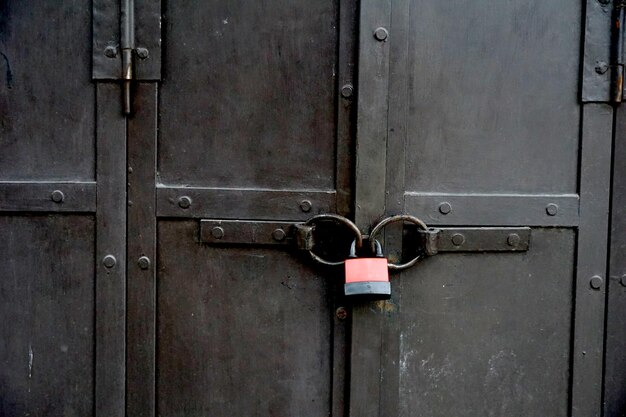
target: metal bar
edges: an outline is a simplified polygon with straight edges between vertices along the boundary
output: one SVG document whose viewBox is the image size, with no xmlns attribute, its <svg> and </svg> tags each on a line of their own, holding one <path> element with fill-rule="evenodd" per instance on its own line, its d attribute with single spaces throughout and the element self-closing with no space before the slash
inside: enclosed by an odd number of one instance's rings
<svg viewBox="0 0 626 417">
<path fill-rule="evenodd" d="M 442 194 L 420 193 L 405 193 L 405 212 L 413 214 L 430 226 L 440 225 L 503 226 L 551 226 L 576 227 L 579 222 L 579 200 L 578 195 L 572 194 L 559 195 L 491 194 Z"/>
<path fill-rule="evenodd" d="M 531 237 L 531 231 L 530 227 L 516 228 L 481 227 L 483 228 L 441 228 L 436 240 L 436 248 L 438 253 L 445 252 L 523 252 L 529 250 Z"/>
<path fill-rule="evenodd" d="M 120 30 L 118 30 L 120 13 L 120 2 L 108 0 L 93 0 L 92 6 L 93 14 L 92 28 L 93 32 L 92 51 L 92 78 L 95 80 L 117 80 L 121 78 Z"/>
<path fill-rule="evenodd" d="M 127 416 L 154 416 L 156 400 L 155 390 L 156 298 L 156 228 L 155 205 L 157 118 L 157 83 L 136 83 L 135 116 L 128 121 L 128 221 L 127 304 Z"/>
<path fill-rule="evenodd" d="M 586 102 L 609 102 L 611 98 L 610 88 L 611 80 L 610 62 L 611 38 L 611 2 L 594 0 L 587 0 L 585 9 L 584 40 L 584 51 L 582 74 L 581 101 Z"/>
<path fill-rule="evenodd" d="M 100 417 L 121 417 L 125 415 L 125 357 L 126 281 L 126 123 L 120 112 L 119 91 L 116 84 L 102 83 L 97 85 L 97 196 L 96 233 L 97 237 L 96 252 L 96 335 L 95 416 Z"/>
<path fill-rule="evenodd" d="M 246 219 L 272 220 L 277 218 L 295 221 L 307 219 L 318 213 L 335 212 L 335 203 L 336 191 L 277 190 L 176 187 L 159 186 L 157 190 L 157 217 L 201 218 Z"/>
<path fill-rule="evenodd" d="M 0 211 L 39 212 L 65 212 L 92 213 L 96 211 L 96 182 L 0 182 Z"/>
<path fill-rule="evenodd" d="M 200 223 L 200 242 L 215 244 L 235 244 L 258 245 L 278 245 L 287 246 L 295 244 L 295 222 L 244 221 L 234 220 L 225 220 L 203 219 Z"/>
<path fill-rule="evenodd" d="M 572 386 L 572 417 L 587 416 L 600 416 L 602 407 L 602 378 L 604 335 L 605 289 L 607 262 L 608 220 L 610 190 L 613 110 L 609 105 L 590 104 L 583 107 L 580 183 L 580 203 L 581 220 L 578 233 L 574 323 Z"/>
<path fill-rule="evenodd" d="M 357 130 L 355 180 L 355 222 L 362 231 L 367 232 L 385 213 L 387 126 L 390 45 L 395 35 L 391 29 L 391 13 L 392 5 L 390 0 L 364 0 L 360 2 L 359 34 Z M 384 316 L 382 309 L 375 309 L 369 304 L 354 306 L 351 338 L 349 404 L 349 415 L 355 417 L 376 417 L 380 415 L 382 370 L 382 334 L 384 327 Z"/>
</svg>

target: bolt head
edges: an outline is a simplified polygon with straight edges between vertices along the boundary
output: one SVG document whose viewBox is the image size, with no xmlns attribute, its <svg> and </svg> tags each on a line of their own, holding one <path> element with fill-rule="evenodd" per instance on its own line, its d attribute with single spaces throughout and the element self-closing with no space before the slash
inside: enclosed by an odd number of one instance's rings
<svg viewBox="0 0 626 417">
<path fill-rule="evenodd" d="M 273 231 L 272 235 L 273 239 L 279 242 L 283 241 L 286 237 L 286 234 L 284 230 L 282 229 L 277 229 Z"/>
<path fill-rule="evenodd" d="M 136 48 L 136 53 L 139 58 L 143 60 L 149 57 L 149 52 L 147 48 L 139 47 L 141 48 Z"/>
<path fill-rule="evenodd" d="M 301 210 L 306 213 L 311 211 L 312 207 L 312 205 L 311 201 L 307 200 L 303 200 L 302 202 L 301 200 L 300 206 Z"/>
<path fill-rule="evenodd" d="M 620 280 L 620 284 L 625 287 L 626 287 L 626 275 L 623 275 Z"/>
<path fill-rule="evenodd" d="M 215 239 L 220 239 L 224 237 L 225 233 L 224 229 L 221 227 L 217 226 L 211 229 L 211 236 Z"/>
<path fill-rule="evenodd" d="M 117 261 L 116 262 L 116 258 L 112 255 L 106 255 L 103 259 L 103 265 L 107 268 L 111 268 L 115 266 Z"/>
<path fill-rule="evenodd" d="M 595 275 L 597 276 L 593 276 L 590 280 L 590 287 L 595 290 L 599 290 L 602 286 L 603 282 L 603 279 L 599 276 Z"/>
<path fill-rule="evenodd" d="M 109 58 L 113 58 L 117 57 L 118 51 L 117 52 L 117 47 L 113 46 L 107 46 L 104 51 L 105 56 Z"/>
<path fill-rule="evenodd" d="M 507 239 L 507 244 L 512 247 L 515 247 L 520 243 L 521 239 L 519 235 L 515 233 L 513 233 L 509 235 Z"/>
<path fill-rule="evenodd" d="M 606 62 L 602 61 L 597 61 L 596 64 L 595 68 L 595 72 L 600 75 L 601 75 L 605 74 L 608 70 L 609 69 L 609 65 Z"/>
<path fill-rule="evenodd" d="M 382 27 L 378 27 L 374 32 L 374 36 L 376 40 L 381 41 L 381 42 L 386 40 L 388 36 L 388 30 Z"/>
<path fill-rule="evenodd" d="M 63 192 L 59 190 L 56 190 L 51 193 L 51 200 L 56 203 L 61 203 L 63 202 L 65 197 Z"/>
<path fill-rule="evenodd" d="M 137 262 L 139 267 L 143 270 L 144 270 L 148 269 L 151 263 L 149 258 L 145 256 L 141 256 L 138 260 Z"/>
<path fill-rule="evenodd" d="M 450 213 L 452 209 L 451 204 L 447 202 L 441 202 L 438 208 L 440 213 L 444 215 L 446 215 Z"/>
<path fill-rule="evenodd" d="M 549 216 L 553 216 L 557 215 L 558 211 L 558 205 L 553 203 L 551 203 L 546 206 L 546 212 Z"/>
<path fill-rule="evenodd" d="M 348 314 L 347 309 L 344 307 L 340 307 L 336 309 L 336 315 L 337 319 L 341 320 L 345 320 L 347 318 Z"/>
<path fill-rule="evenodd" d="M 342 97 L 348 99 L 352 98 L 354 91 L 354 89 L 352 85 L 351 84 L 347 84 L 342 87 L 341 92 Z"/>
<path fill-rule="evenodd" d="M 462 234 L 458 234 L 453 235 L 451 239 L 452 243 L 456 246 L 460 246 L 465 242 L 465 238 Z"/>
<path fill-rule="evenodd" d="M 179 207 L 186 209 L 190 207 L 192 203 L 192 201 L 190 197 L 186 196 L 183 196 L 179 198 L 178 203 Z"/>
</svg>

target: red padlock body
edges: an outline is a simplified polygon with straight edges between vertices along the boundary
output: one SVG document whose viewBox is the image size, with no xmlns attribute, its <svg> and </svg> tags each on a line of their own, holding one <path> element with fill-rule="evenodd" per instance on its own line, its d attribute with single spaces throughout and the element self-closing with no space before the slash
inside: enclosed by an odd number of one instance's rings
<svg viewBox="0 0 626 417">
<path fill-rule="evenodd" d="M 389 282 L 389 277 L 387 259 L 385 258 L 356 258 L 345 260 L 345 279 L 347 284 L 358 282 Z"/>
</svg>

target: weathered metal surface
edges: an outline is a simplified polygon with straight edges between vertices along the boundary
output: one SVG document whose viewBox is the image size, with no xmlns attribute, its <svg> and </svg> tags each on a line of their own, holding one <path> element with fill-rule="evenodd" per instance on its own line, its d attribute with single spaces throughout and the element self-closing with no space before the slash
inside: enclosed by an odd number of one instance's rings
<svg viewBox="0 0 626 417">
<path fill-rule="evenodd" d="M 610 261 L 609 276 L 607 283 L 607 311 L 605 359 L 604 371 L 605 375 L 604 388 L 604 417 L 618 417 L 623 415 L 626 408 L 626 349 L 626 287 L 626 223 L 626 166 L 623 162 L 626 157 L 626 112 L 621 108 L 617 110 L 613 171 L 611 218 Z"/>
<path fill-rule="evenodd" d="M 246 189 L 212 188 L 198 188 L 159 186 L 157 190 L 157 215 L 161 217 L 205 218 L 210 217 L 219 218 L 268 219 L 305 220 L 317 213 L 334 211 L 336 194 L 334 191 L 283 190 L 267 190 L 254 188 Z"/>
<path fill-rule="evenodd" d="M 436 238 L 435 248 L 437 252 L 510 252 L 525 251 L 529 250 L 531 237 L 531 229 L 527 227 L 523 228 L 505 228 L 481 227 L 479 228 L 440 228 Z"/>
<path fill-rule="evenodd" d="M 231 221 L 223 220 L 207 220 L 200 221 L 200 241 L 204 243 L 221 244 L 274 245 L 280 245 L 295 246 L 296 242 L 296 231 L 294 222 L 279 222 L 235 220 Z"/>
<path fill-rule="evenodd" d="M 0 211 L 56 212 L 95 212 L 96 206 L 96 182 L 14 182 L 0 181 Z"/>
<path fill-rule="evenodd" d="M 0 341 L 0 415 L 7 416 L 44 415 L 93 415 L 93 357 L 94 283 L 93 278 L 94 246 L 93 236 L 95 231 L 93 218 L 88 216 L 46 215 L 1 215 L 0 220 L 0 258 L 2 262 L 0 277 Z"/>
<path fill-rule="evenodd" d="M 78 3 L 67 1 L 60 1 L 34 6 L 33 2 L 21 0 L 4 0 L 0 5 L 0 149 L 0 180 L 12 181 L 94 181 L 95 169 L 95 100 L 95 90 L 90 81 L 90 6 L 88 2 Z"/>
<path fill-rule="evenodd" d="M 313 416 L 330 415 L 332 389 L 330 385 L 333 347 L 329 339 L 334 323 L 333 284 L 340 277 L 330 278 L 327 272 L 317 273 L 287 252 L 260 248 L 233 248 L 215 247 L 197 244 L 197 221 L 160 221 L 158 231 L 158 293 L 157 394 L 159 414 L 174 416 L 201 415 L 222 416 L 245 415 L 282 415 Z"/>
<path fill-rule="evenodd" d="M 497 193 L 490 194 L 464 193 L 418 193 L 410 192 L 405 195 L 405 211 L 414 214 L 422 219 L 430 225 L 463 225 L 467 224 L 478 225 L 496 225 L 563 226 L 577 226 L 579 222 L 579 198 L 577 194 L 559 195 L 530 195 L 516 194 L 504 195 Z"/>
<path fill-rule="evenodd" d="M 115 83 L 100 83 L 97 87 L 98 111 L 97 130 L 97 146 L 98 150 L 96 234 L 96 258 L 95 262 L 96 278 L 95 292 L 96 296 L 95 333 L 95 417 L 121 417 L 125 415 L 126 343 L 126 166 L 126 123 L 122 115 L 119 88 Z"/>
<path fill-rule="evenodd" d="M 126 393 L 127 398 L 126 413 L 130 416 L 154 416 L 156 403 L 155 380 L 156 318 L 156 270 L 158 263 L 156 256 L 156 193 L 157 91 L 157 83 L 137 83 L 134 100 L 134 115 L 128 122 L 128 148 L 127 191 L 128 195 L 127 222 L 128 250 L 127 265 L 127 348 L 126 352 L 127 366 Z"/>
</svg>

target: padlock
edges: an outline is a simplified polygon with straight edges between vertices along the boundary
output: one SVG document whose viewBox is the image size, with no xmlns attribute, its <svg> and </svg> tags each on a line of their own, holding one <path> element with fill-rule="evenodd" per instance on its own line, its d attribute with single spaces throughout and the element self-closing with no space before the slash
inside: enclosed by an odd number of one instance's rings
<svg viewBox="0 0 626 417">
<path fill-rule="evenodd" d="M 359 258 L 356 254 L 356 241 L 351 244 L 349 259 L 345 260 L 345 279 L 344 292 L 346 296 L 371 300 L 385 300 L 390 298 L 391 294 L 391 289 L 389 279 L 388 263 L 382 252 L 381 244 L 377 241 L 375 242 L 376 250 L 376 257 L 370 258 Z"/>
</svg>

